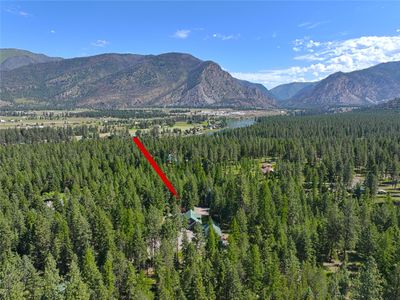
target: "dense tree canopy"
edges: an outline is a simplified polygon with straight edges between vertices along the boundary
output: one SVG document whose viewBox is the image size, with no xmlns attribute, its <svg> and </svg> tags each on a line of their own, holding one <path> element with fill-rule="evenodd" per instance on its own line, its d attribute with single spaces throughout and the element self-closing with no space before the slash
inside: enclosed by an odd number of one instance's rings
<svg viewBox="0 0 400 300">
<path fill-rule="evenodd" d="M 377 201 L 378 182 L 384 180 L 397 184 L 400 168 L 400 119 L 398 114 L 387 112 L 295 117 L 272 117 L 260 119 L 255 125 L 245 128 L 223 131 L 207 136 L 159 138 L 145 137 L 143 142 L 166 172 L 181 197 L 177 200 L 173 198 L 127 136 L 100 139 L 96 136 L 80 141 L 45 137 L 54 135 L 51 129 L 40 139 L 21 145 L 17 137 L 0 149 L 0 298 L 6 299 L 343 299 L 350 296 L 356 299 L 397 299 L 400 294 L 399 274 L 400 258 L 400 209 L 389 195 L 382 201 Z M 191 241 L 181 232 L 185 224 L 180 213 L 195 206 L 210 207 L 210 215 L 228 237 L 223 244 L 212 227 L 207 234 L 198 226 L 193 229 L 194 237 Z M 260 168 L 263 161 L 273 164 L 274 171 L 264 175 Z M 323 264 L 338 262 L 339 267 L 332 271 Z M 351 269 L 348 265 L 355 256 L 358 263 Z M 176 159 L 172 162 L 168 159 L 171 152 Z M 182 246 L 178 248 L 178 236 L 182 239 Z"/>
</svg>

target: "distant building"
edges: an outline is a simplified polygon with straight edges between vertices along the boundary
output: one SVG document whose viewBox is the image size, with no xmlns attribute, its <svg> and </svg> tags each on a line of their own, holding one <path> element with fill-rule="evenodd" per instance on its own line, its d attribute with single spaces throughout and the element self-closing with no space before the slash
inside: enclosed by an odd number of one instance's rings
<svg viewBox="0 0 400 300">
<path fill-rule="evenodd" d="M 269 174 L 275 171 L 274 170 L 274 169 L 272 165 L 270 164 L 264 163 L 261 168 L 262 173 L 265 174 Z"/>
<path fill-rule="evenodd" d="M 192 230 L 196 223 L 197 224 L 202 225 L 204 232 L 205 235 L 207 236 L 209 232 L 210 228 L 210 224 L 211 224 L 215 233 L 222 239 L 223 236 L 222 231 L 219 226 L 215 224 L 215 223 L 209 215 L 209 208 L 195 207 L 194 206 L 193 210 L 189 210 L 181 215 L 187 220 L 187 228 L 186 226 L 187 231 L 188 231 Z M 202 218 L 206 218 L 206 222 L 203 222 Z"/>
<path fill-rule="evenodd" d="M 201 224 L 202 224 L 202 222 L 201 215 L 197 213 L 193 210 L 190 210 L 183 214 L 183 215 L 187 221 L 188 229 L 192 229 L 193 227 L 196 223 Z"/>
<path fill-rule="evenodd" d="M 209 210 L 210 210 L 209 208 L 195 207 L 193 209 L 195 213 L 201 216 L 209 216 Z"/>
<path fill-rule="evenodd" d="M 221 239 L 223 237 L 222 232 L 219 226 L 217 226 L 211 219 L 211 224 L 214 231 Z M 205 235 L 208 236 L 210 228 L 210 223 L 209 225 L 208 223 L 203 226 Z"/>
</svg>

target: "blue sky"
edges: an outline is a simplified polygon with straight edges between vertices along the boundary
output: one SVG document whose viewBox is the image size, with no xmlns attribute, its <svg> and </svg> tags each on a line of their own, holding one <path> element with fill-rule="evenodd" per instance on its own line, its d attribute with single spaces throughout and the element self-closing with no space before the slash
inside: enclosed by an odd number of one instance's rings
<svg viewBox="0 0 400 300">
<path fill-rule="evenodd" d="M 22 2 L 16 1 L 0 1 L 1 9 L 0 47 L 5 48 L 20 48 L 53 56 L 70 57 L 91 55 L 108 52 L 151 54 L 167 52 L 186 52 L 205 60 L 213 60 L 237 77 L 262 83 L 270 88 L 278 84 L 294 81 L 318 80 L 336 71 L 349 71 L 370 66 L 383 61 L 400 60 L 400 2 L 344 1 L 283 2 L 279 1 L 239 2 L 213 2 L 209 1 L 197 2 L 155 2 L 151 1 L 141 2 L 124 1 L 120 2 L 92 1 L 87 2 L 35 1 Z"/>
</svg>

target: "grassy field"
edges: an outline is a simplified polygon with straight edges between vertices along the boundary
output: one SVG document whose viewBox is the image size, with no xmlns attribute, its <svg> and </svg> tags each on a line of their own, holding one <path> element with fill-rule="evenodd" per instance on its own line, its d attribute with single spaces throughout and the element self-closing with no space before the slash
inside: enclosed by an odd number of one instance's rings
<svg viewBox="0 0 400 300">
<path fill-rule="evenodd" d="M 386 200 L 389 195 L 393 202 L 399 205 L 400 203 L 400 184 L 397 184 L 397 186 L 394 186 L 391 181 L 388 180 L 380 181 L 380 182 L 378 186 L 378 193 L 376 198 L 377 198 L 376 202 L 378 203 L 382 203 L 386 201 Z"/>
<path fill-rule="evenodd" d="M 37 126 L 42 126 L 61 127 L 66 126 L 89 125 L 100 125 L 100 119 L 91 118 L 71 117 L 63 119 L 56 119 L 52 120 L 48 119 L 32 119 L 24 117 L 4 116 L 0 116 L 0 129 L 13 128 L 23 128 Z"/>
</svg>

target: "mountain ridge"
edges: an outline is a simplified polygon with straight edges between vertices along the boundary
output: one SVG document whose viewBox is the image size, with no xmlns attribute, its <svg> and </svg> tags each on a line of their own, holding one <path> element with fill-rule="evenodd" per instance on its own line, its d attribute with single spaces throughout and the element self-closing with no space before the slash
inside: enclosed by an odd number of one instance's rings
<svg viewBox="0 0 400 300">
<path fill-rule="evenodd" d="M 275 104 L 273 95 L 263 86 L 234 78 L 213 61 L 203 61 L 189 54 L 172 52 L 158 55 L 121 54 L 109 53 L 86 57 L 73 58 L 22 66 L 14 70 L 1 70 L 0 103 L 14 105 L 21 102 L 47 106 L 60 107 L 120 108 L 153 106 L 216 107 L 272 108 Z"/>
<path fill-rule="evenodd" d="M 187 53 L 170 52 L 157 55 L 145 55 L 125 53 L 106 53 L 90 56 L 65 59 L 50 57 L 24 50 L 10 49 L 0 49 L 0 106 L 19 107 L 78 108 L 111 109 L 141 107 L 212 107 L 257 108 L 267 109 L 272 107 L 326 109 L 345 106 L 360 107 L 375 105 L 400 96 L 400 62 L 382 63 L 366 69 L 349 72 L 336 72 L 317 82 L 294 82 L 280 85 L 270 90 L 259 84 L 234 78 L 213 61 L 203 61 Z M 16 61 L 9 70 L 3 63 L 26 54 L 36 57 L 19 65 Z"/>
<path fill-rule="evenodd" d="M 270 90 L 270 92 L 274 95 L 277 100 L 283 102 L 291 98 L 295 95 L 301 90 L 312 87 L 317 83 L 315 82 L 292 82 L 290 83 L 282 84 L 275 87 Z"/>
<path fill-rule="evenodd" d="M 44 54 L 35 53 L 25 50 L 13 48 L 2 48 L 0 51 L 0 70 L 10 70 L 18 68 L 27 65 L 46 62 L 62 60 L 62 57 L 50 57 Z"/>
<path fill-rule="evenodd" d="M 343 72 L 337 72 L 316 83 L 312 88 L 306 88 L 300 90 L 286 102 L 286 107 L 304 108 L 352 106 L 366 106 L 375 105 L 392 99 L 400 96 L 400 61 L 382 63 L 365 69 L 345 73 Z"/>
</svg>

